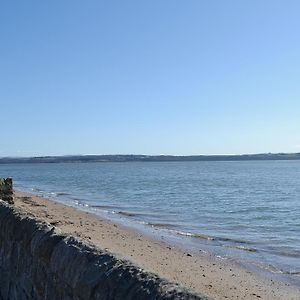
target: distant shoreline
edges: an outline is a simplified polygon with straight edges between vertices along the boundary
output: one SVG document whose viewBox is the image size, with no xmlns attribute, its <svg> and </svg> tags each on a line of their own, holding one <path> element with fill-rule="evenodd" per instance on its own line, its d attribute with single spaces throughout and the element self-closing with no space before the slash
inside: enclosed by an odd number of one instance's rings
<svg viewBox="0 0 300 300">
<path fill-rule="evenodd" d="M 68 163 L 105 162 L 159 162 L 202 161 L 245 161 L 268 160 L 300 160 L 300 153 L 263 153 L 261 154 L 253 154 L 231 155 L 194 155 L 186 156 L 164 155 L 78 155 L 56 156 L 23 157 L 4 157 L 0 158 L 0 164 L 27 163 Z"/>
</svg>

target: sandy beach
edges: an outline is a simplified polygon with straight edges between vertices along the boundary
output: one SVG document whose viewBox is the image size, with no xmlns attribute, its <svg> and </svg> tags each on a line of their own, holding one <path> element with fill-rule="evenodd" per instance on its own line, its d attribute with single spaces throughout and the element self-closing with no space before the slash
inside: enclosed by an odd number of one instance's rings
<svg viewBox="0 0 300 300">
<path fill-rule="evenodd" d="M 137 231 L 101 218 L 91 213 L 86 212 L 24 192 L 15 192 L 15 206 L 21 209 L 30 215 L 47 222 L 57 227 L 64 233 L 68 233 L 88 241 L 121 257 L 129 260 L 135 264 L 168 280 L 183 286 L 205 294 L 215 299 L 300 299 L 300 288 L 292 286 L 287 283 L 278 282 L 273 279 L 269 279 L 234 264 L 231 264 L 212 255 L 201 253 L 191 253 L 162 241 L 144 235 Z"/>
</svg>

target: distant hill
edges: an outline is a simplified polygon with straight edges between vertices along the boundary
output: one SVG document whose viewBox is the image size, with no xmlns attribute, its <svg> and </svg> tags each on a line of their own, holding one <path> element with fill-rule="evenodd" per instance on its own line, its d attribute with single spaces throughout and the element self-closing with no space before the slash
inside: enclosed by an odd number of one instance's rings
<svg viewBox="0 0 300 300">
<path fill-rule="evenodd" d="M 161 155 L 154 156 L 144 155 L 81 155 L 59 156 L 52 156 L 30 157 L 27 158 L 23 157 L 6 157 L 0 158 L 0 164 L 25 163 L 65 163 L 78 162 L 82 163 L 89 162 L 151 162 L 184 161 L 238 161 L 261 160 L 300 160 L 300 153 L 269 153 L 265 154 L 255 154 L 233 155 L 203 155 L 183 156 Z"/>
</svg>

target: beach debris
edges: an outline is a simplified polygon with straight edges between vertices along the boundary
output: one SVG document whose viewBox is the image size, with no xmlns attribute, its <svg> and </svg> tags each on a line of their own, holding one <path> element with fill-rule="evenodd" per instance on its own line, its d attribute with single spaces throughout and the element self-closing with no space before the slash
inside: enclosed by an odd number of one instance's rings
<svg viewBox="0 0 300 300">
<path fill-rule="evenodd" d="M 1 199 L 6 202 L 10 204 L 14 204 L 13 195 L 13 183 L 12 178 L 0 178 L 0 199 Z"/>
</svg>

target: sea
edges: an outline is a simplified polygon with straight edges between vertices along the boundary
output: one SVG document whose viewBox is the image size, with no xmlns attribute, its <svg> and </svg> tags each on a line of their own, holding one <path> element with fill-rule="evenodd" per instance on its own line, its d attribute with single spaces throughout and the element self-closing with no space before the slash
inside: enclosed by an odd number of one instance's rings
<svg viewBox="0 0 300 300">
<path fill-rule="evenodd" d="M 16 189 L 33 193 L 87 211 L 123 224 L 190 250 L 190 251 L 214 255 L 219 259 L 228 260 L 259 271 L 269 276 L 273 276 L 300 285 L 300 161 L 244 161 L 208 162 L 120 162 L 13 164 L 0 164 L 0 177 L 13 177 Z"/>
</svg>

